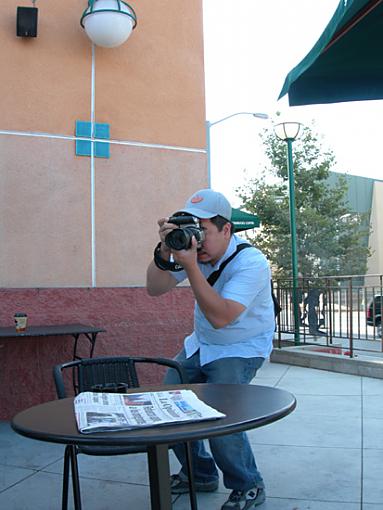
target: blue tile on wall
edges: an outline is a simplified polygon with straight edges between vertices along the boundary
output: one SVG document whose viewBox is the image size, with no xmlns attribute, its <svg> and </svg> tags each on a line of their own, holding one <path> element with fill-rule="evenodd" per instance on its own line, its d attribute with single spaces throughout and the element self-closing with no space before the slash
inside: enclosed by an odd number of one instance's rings
<svg viewBox="0 0 383 510">
<path fill-rule="evenodd" d="M 76 120 L 75 127 L 75 135 L 80 137 L 84 137 L 91 138 L 91 131 L 92 127 L 90 121 L 84 121 Z M 81 140 L 76 140 L 76 156 L 91 156 L 91 141 Z"/>
<path fill-rule="evenodd" d="M 76 140 L 76 156 L 91 156 L 91 143 L 94 143 L 94 156 L 101 158 L 110 158 L 110 144 L 106 142 L 93 142 L 90 140 Z M 76 120 L 75 132 L 76 136 L 90 138 L 92 137 L 92 125 L 90 121 L 82 121 Z M 110 139 L 110 125 L 106 123 L 95 123 L 94 128 L 94 137 L 100 139 Z"/>
<path fill-rule="evenodd" d="M 102 142 L 95 142 L 94 153 L 95 157 L 106 158 L 110 158 L 110 144 Z M 102 139 L 110 139 L 110 125 L 107 123 L 95 123 L 95 138 Z"/>
<path fill-rule="evenodd" d="M 82 121 L 76 120 L 75 127 L 75 135 L 81 137 L 91 137 L 91 122 L 89 121 Z"/>
<path fill-rule="evenodd" d="M 91 143 L 93 142 L 82 140 L 76 140 L 76 155 L 79 156 L 91 156 Z"/>
<path fill-rule="evenodd" d="M 95 142 L 94 147 L 94 153 L 95 157 L 104 158 L 110 158 L 110 144 L 105 142 Z"/>
<path fill-rule="evenodd" d="M 95 138 L 104 139 L 110 139 L 110 125 L 106 123 L 95 123 Z"/>
</svg>

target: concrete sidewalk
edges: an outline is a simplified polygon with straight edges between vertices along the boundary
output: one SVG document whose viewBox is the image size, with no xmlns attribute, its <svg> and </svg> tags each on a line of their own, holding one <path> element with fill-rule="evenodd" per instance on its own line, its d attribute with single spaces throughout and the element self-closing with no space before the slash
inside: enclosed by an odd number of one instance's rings
<svg viewBox="0 0 383 510">
<path fill-rule="evenodd" d="M 258 465 L 266 484 L 267 500 L 259 509 L 266 510 L 379 510 L 383 508 L 383 380 L 273 363 L 266 363 L 258 373 L 254 383 L 283 388 L 295 394 L 298 402 L 297 409 L 287 417 L 275 423 L 249 432 Z M 0 508 L 6 510 L 59 510 L 61 506 L 61 480 L 63 447 L 23 438 L 12 431 L 7 422 L 0 424 Z M 146 458 L 145 454 L 105 458 L 79 455 L 83 510 L 148 510 L 150 506 Z M 221 483 L 218 492 L 211 494 L 198 494 L 199 510 L 219 510 L 229 491 Z M 186 510 L 190 508 L 187 494 L 175 498 L 173 510 Z M 171 462 L 174 472 L 178 472 L 178 463 L 172 455 Z"/>
</svg>

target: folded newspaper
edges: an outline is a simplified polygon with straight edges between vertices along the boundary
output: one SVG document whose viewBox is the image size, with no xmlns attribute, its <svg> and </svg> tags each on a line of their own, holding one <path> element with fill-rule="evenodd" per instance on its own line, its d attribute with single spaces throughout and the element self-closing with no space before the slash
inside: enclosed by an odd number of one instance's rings
<svg viewBox="0 0 383 510">
<path fill-rule="evenodd" d="M 227 416 L 226 415 L 209 406 L 199 399 L 192 390 L 171 390 L 169 391 L 133 393 L 128 394 L 85 392 L 81 393 L 75 397 L 74 404 L 76 419 L 78 428 L 81 433 L 124 430 L 170 424 L 215 419 Z"/>
</svg>

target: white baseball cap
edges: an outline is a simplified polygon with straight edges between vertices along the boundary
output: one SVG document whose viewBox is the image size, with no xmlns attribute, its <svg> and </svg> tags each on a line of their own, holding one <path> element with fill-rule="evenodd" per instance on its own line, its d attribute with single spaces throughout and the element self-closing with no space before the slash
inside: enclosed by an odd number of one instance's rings
<svg viewBox="0 0 383 510">
<path fill-rule="evenodd" d="M 232 209 L 230 203 L 224 195 L 211 189 L 203 189 L 194 193 L 187 201 L 184 208 L 179 211 L 181 212 L 185 212 L 201 219 L 209 219 L 218 215 L 230 221 L 232 212 Z"/>
</svg>

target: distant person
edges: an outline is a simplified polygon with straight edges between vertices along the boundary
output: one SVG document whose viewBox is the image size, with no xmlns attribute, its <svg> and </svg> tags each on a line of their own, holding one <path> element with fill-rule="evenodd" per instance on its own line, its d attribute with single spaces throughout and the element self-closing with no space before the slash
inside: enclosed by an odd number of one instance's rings
<svg viewBox="0 0 383 510">
<path fill-rule="evenodd" d="M 244 241 L 233 233 L 230 204 L 222 194 L 205 188 L 193 194 L 186 203 L 185 208 L 177 212 L 173 221 L 166 217 L 158 220 L 160 241 L 156 248 L 154 258 L 147 270 L 147 290 L 150 295 L 158 296 L 167 292 L 188 277 L 195 298 L 194 331 L 184 339 L 184 347 L 175 358 L 185 368 L 191 383 L 240 384 L 249 384 L 271 352 L 275 326 L 274 308 L 270 288 L 271 273 L 267 259 L 257 248 L 250 247 L 239 252 L 226 266 L 212 287 L 206 279 L 227 259 L 237 251 L 237 246 Z M 232 491 L 220 510 L 249 510 L 265 502 L 265 487 L 246 434 L 242 432 L 210 439 L 211 455 L 205 448 L 203 441 L 192 442 L 192 451 L 196 490 L 206 492 L 217 490 L 219 483 L 218 468 L 222 471 L 224 486 Z M 183 236 L 176 223 L 178 214 L 192 215 L 202 232 L 196 230 L 189 245 L 179 250 L 169 244 L 177 244 Z M 174 450 L 181 465 L 181 472 L 171 476 L 171 493 L 181 494 L 189 491 L 184 451 L 182 445 L 175 445 Z M 168 370 L 164 383 L 173 384 L 178 382 L 173 370 Z M 178 272 L 172 263 L 171 256 L 182 270 Z M 164 316 L 173 314 L 174 310 L 164 311 Z M 169 233 L 173 242 L 169 242 Z"/>
<path fill-rule="evenodd" d="M 322 336 L 326 334 L 325 332 L 319 330 L 318 309 L 319 309 L 320 299 L 322 292 L 320 289 L 313 287 L 309 288 L 307 299 L 306 297 L 308 308 L 308 314 L 309 334 L 316 336 Z"/>
<path fill-rule="evenodd" d="M 304 289 L 304 281 L 302 273 L 298 272 L 298 280 L 297 297 L 297 301 L 299 309 L 299 315 L 300 325 L 304 325 L 304 321 L 306 316 L 305 310 Z"/>
</svg>

